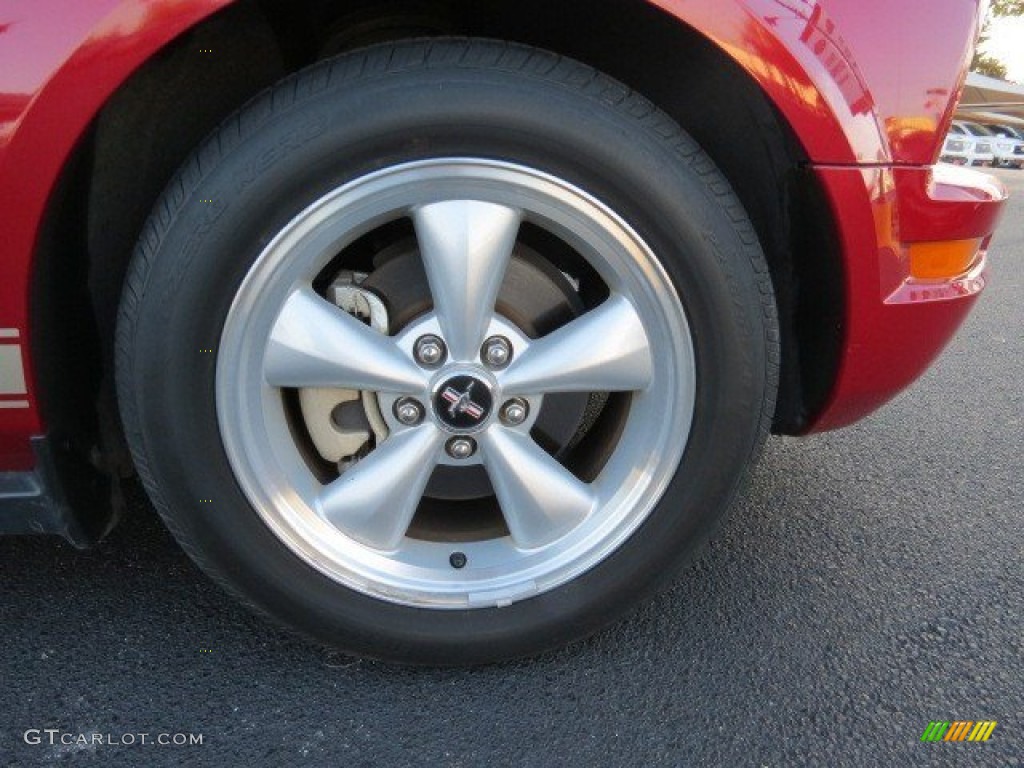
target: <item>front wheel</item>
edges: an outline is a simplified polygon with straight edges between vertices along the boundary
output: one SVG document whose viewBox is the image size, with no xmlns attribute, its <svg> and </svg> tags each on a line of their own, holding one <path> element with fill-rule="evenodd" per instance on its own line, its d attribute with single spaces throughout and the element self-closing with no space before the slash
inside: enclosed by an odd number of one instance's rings
<svg viewBox="0 0 1024 768">
<path fill-rule="evenodd" d="M 579 64 L 538 50 L 492 42 L 460 40 L 393 44 L 342 56 L 295 75 L 251 103 L 196 152 L 163 196 L 141 239 L 126 286 L 118 332 L 119 391 L 126 431 L 147 490 L 175 536 L 204 569 L 244 601 L 311 635 L 357 654 L 408 662 L 469 664 L 535 653 L 585 635 L 618 617 L 679 569 L 717 524 L 767 432 L 778 361 L 775 309 L 764 259 L 741 206 L 706 156 L 671 120 L 622 85 Z"/>
</svg>

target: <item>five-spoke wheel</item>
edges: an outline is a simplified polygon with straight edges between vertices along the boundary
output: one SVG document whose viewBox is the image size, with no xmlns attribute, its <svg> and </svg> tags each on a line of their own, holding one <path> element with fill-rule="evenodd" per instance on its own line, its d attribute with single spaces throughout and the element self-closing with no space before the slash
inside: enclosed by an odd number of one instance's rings
<svg viewBox="0 0 1024 768">
<path fill-rule="evenodd" d="M 685 447 L 694 401 L 694 359 L 686 318 L 674 288 L 647 245 L 609 210 L 580 189 L 534 169 L 476 157 L 410 162 L 363 177 L 325 195 L 294 218 L 255 261 L 226 320 L 217 370 L 218 416 L 228 455 L 246 495 L 267 523 L 310 564 L 356 590 L 411 605 L 458 608 L 498 605 L 558 586 L 601 560 L 647 516 L 672 476 Z M 303 432 L 288 415 L 290 393 L 308 388 L 367 393 L 386 425 L 335 473 L 319 478 L 306 458 Z M 397 301 L 358 262 L 356 240 L 377 242 L 371 266 L 401 243 L 417 263 L 406 268 L 406 281 L 424 280 L 424 311 L 398 326 L 376 329 L 316 290 L 357 272 L 356 291 L 374 291 L 393 309 Z M 513 321 L 525 307 L 499 311 L 501 296 L 515 297 L 510 266 L 531 243 L 529 257 L 539 263 L 536 290 L 543 290 L 555 274 L 575 294 L 586 281 L 591 305 L 579 298 L 579 314 L 540 337 Z M 471 496 L 483 518 L 492 506 L 503 524 L 484 536 L 442 514 L 413 527 L 432 477 L 440 465 L 458 486 L 460 472 L 485 469 L 485 489 Z M 572 393 L 598 412 L 574 425 L 572 451 L 534 432 L 558 393 Z M 466 557 L 455 573 L 450 564 L 454 551 Z M 601 455 L 601 462 L 577 460 L 584 451 Z"/>
</svg>

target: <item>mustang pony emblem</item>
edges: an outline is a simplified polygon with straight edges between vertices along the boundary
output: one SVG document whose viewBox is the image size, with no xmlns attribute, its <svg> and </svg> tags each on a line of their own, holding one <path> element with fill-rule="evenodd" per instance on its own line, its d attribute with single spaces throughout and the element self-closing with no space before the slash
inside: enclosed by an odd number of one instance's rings
<svg viewBox="0 0 1024 768">
<path fill-rule="evenodd" d="M 464 414 L 468 415 L 475 420 L 479 420 L 484 415 L 484 409 L 470 398 L 475 382 L 470 382 L 465 392 L 458 392 L 454 387 L 450 386 L 446 387 L 442 393 L 442 398 L 450 404 L 448 411 L 449 415 L 453 418 L 460 414 Z"/>
</svg>

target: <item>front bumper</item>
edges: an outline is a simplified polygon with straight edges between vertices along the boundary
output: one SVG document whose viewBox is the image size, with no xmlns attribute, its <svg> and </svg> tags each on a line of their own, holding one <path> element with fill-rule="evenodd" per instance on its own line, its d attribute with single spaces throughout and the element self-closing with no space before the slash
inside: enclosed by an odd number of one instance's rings
<svg viewBox="0 0 1024 768">
<path fill-rule="evenodd" d="M 835 382 L 823 408 L 810 423 L 808 433 L 846 426 L 871 413 L 916 380 L 948 343 L 973 306 L 986 282 L 986 252 L 1008 194 L 1002 184 L 990 176 L 963 168 L 939 165 L 932 167 L 853 167 L 823 166 L 815 169 L 827 193 L 837 227 L 845 279 L 845 304 L 842 347 Z M 915 276 L 910 257 L 915 244 L 939 244 L 976 241 L 976 249 L 955 273 L 925 278 Z"/>
</svg>

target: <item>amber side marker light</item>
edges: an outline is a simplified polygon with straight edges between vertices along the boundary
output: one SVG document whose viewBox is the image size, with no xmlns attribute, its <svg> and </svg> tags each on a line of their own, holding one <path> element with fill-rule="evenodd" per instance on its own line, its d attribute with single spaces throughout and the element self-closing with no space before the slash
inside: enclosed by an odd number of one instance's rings
<svg viewBox="0 0 1024 768">
<path fill-rule="evenodd" d="M 957 277 L 967 272 L 976 260 L 982 244 L 982 239 L 966 239 L 962 240 L 908 243 L 907 248 L 910 259 L 910 272 L 912 277 L 922 279 L 948 279 Z"/>
</svg>

